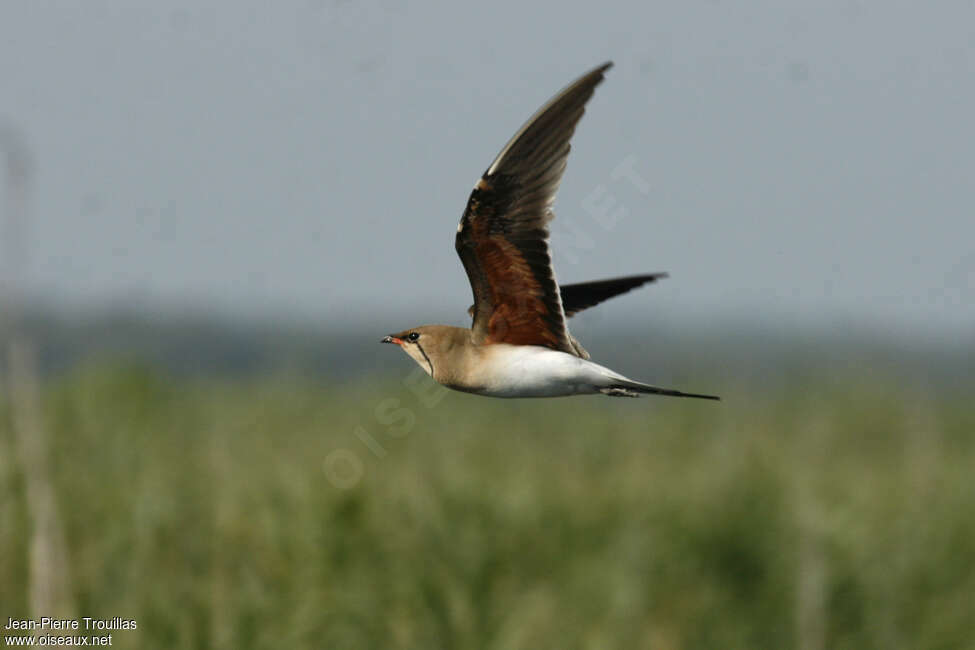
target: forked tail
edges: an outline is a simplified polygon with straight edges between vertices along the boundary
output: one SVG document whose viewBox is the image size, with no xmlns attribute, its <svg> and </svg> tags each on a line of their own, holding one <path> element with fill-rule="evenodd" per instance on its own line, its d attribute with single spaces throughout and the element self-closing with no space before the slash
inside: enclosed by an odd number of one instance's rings
<svg viewBox="0 0 975 650">
<path fill-rule="evenodd" d="M 605 395 L 619 397 L 638 397 L 644 394 L 652 394 L 677 397 L 682 397 L 715 400 L 720 400 L 720 397 L 711 395 L 688 393 L 676 390 L 658 387 L 634 381 L 620 377 L 614 377 L 611 385 L 601 388 L 600 392 Z"/>
</svg>

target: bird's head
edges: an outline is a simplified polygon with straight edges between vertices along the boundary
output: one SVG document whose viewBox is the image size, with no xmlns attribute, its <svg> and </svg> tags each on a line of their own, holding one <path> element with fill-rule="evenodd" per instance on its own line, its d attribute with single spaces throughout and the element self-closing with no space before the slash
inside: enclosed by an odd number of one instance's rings
<svg viewBox="0 0 975 650">
<path fill-rule="evenodd" d="M 432 330 L 432 326 L 419 326 L 388 335 L 381 339 L 381 343 L 396 344 L 430 374 L 433 375 L 433 363 L 429 355 L 432 350 L 437 347 L 436 336 Z"/>
<path fill-rule="evenodd" d="M 429 374 L 433 377 L 437 367 L 449 363 L 451 351 L 457 346 L 466 343 L 469 338 L 470 330 L 442 325 L 426 325 L 408 329 L 397 333 L 388 335 L 381 339 L 381 343 L 388 343 L 397 345 L 420 365 Z"/>
</svg>

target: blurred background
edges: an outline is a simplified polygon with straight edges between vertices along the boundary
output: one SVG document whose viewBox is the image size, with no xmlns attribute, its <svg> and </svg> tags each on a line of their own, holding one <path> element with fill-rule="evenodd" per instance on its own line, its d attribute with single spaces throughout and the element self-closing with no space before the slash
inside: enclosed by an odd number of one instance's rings
<svg viewBox="0 0 975 650">
<path fill-rule="evenodd" d="M 496 2 L 481 6 L 314 1 L 92 2 L 86 4 L 6 2 L 0 6 L 0 340 L 0 620 L 49 616 L 133 619 L 139 628 L 115 633 L 114 646 L 137 648 L 971 648 L 975 637 L 975 327 L 975 227 L 971 193 L 975 167 L 975 6 L 858 0 L 585 4 Z M 558 277 L 565 283 L 664 270 L 671 278 L 582 313 L 570 325 L 594 359 L 637 379 L 725 398 L 719 403 L 656 399 L 493 400 L 442 390 L 380 336 L 425 322 L 466 325 L 471 290 L 452 246 L 455 228 L 473 183 L 520 124 L 562 86 L 604 60 L 616 62 L 578 128 L 556 207 L 552 244 Z"/>
</svg>

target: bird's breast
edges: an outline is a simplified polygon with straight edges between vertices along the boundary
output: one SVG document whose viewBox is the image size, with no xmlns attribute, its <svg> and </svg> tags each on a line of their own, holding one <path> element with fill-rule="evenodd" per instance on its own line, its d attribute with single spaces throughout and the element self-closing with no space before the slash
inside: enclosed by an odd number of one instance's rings
<svg viewBox="0 0 975 650">
<path fill-rule="evenodd" d="M 484 347 L 477 363 L 468 376 L 467 386 L 460 389 L 484 395 L 498 397 L 546 397 L 563 396 L 595 392 L 594 387 L 602 375 L 593 369 L 601 367 L 569 354 L 538 346 L 522 346 L 502 344 L 495 344 Z"/>
</svg>

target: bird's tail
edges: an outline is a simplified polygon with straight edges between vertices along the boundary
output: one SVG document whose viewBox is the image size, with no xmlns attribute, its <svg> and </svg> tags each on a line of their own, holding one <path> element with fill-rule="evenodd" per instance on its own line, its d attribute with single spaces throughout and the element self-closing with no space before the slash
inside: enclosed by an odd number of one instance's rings
<svg viewBox="0 0 975 650">
<path fill-rule="evenodd" d="M 681 392 L 677 390 L 658 387 L 616 376 L 611 379 L 613 383 L 600 389 L 601 393 L 609 396 L 622 397 L 638 397 L 644 394 L 652 394 L 677 397 L 682 397 L 715 400 L 720 400 L 719 396 Z"/>
</svg>

